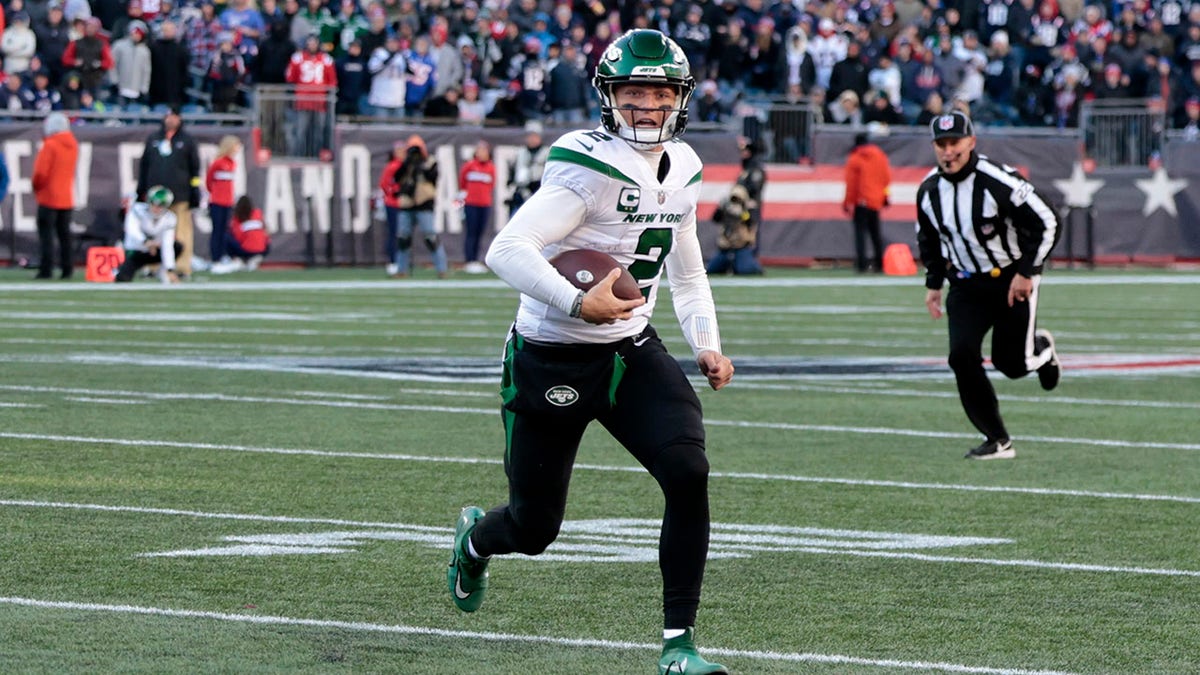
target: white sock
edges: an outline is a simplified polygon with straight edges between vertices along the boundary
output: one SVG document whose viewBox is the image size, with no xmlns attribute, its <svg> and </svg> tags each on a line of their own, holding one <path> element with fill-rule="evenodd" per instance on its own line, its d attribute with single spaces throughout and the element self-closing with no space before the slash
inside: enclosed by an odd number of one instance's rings
<svg viewBox="0 0 1200 675">
<path fill-rule="evenodd" d="M 667 640 L 678 637 L 686 633 L 686 629 L 664 629 L 663 634 L 663 639 Z"/>
<path fill-rule="evenodd" d="M 471 540 L 469 536 L 468 538 L 467 545 L 468 553 L 473 559 L 478 560 L 485 560 L 489 558 L 487 558 L 479 555 L 475 549 Z"/>
</svg>

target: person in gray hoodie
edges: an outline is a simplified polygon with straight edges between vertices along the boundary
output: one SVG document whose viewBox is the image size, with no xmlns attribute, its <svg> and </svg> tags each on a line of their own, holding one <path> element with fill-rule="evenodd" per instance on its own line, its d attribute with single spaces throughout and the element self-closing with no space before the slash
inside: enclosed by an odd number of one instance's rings
<svg viewBox="0 0 1200 675">
<path fill-rule="evenodd" d="M 111 83 L 116 87 L 117 99 L 122 106 L 134 103 L 145 103 L 148 99 L 152 68 L 151 53 L 145 41 L 149 31 L 145 23 L 139 20 L 129 22 L 127 36 L 114 42 L 112 49 L 114 68 L 110 71 Z"/>
</svg>

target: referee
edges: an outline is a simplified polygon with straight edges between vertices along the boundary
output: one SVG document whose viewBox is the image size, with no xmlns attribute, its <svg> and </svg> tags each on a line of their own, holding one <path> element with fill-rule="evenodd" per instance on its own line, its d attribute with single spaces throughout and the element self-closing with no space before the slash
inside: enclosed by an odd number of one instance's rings
<svg viewBox="0 0 1200 675">
<path fill-rule="evenodd" d="M 1051 390 L 1059 383 L 1060 368 L 1051 333 L 1036 327 L 1041 272 L 1060 231 L 1056 214 L 1031 185 L 1009 167 L 994 163 L 977 153 L 973 124 L 967 116 L 957 111 L 934 118 L 930 124 L 937 167 L 921 184 L 917 193 L 917 238 L 921 258 L 926 268 L 926 307 L 934 320 L 942 316 L 942 287 L 948 278 L 950 285 L 945 304 L 949 327 L 949 364 L 954 372 L 961 402 L 970 421 L 986 438 L 965 456 L 970 459 L 1009 459 L 1016 455 L 1000 413 L 996 395 L 983 366 L 982 344 L 987 331 L 992 330 L 991 358 L 994 368 L 1013 380 L 1036 370 L 1042 389 Z"/>
</svg>

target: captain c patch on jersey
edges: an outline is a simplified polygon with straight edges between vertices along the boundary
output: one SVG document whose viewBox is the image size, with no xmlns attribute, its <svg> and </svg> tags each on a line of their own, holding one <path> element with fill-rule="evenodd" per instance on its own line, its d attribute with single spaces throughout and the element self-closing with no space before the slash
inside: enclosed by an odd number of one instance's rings
<svg viewBox="0 0 1200 675">
<path fill-rule="evenodd" d="M 624 212 L 633 213 L 637 211 L 640 204 L 640 189 L 636 187 L 625 187 L 621 189 L 618 199 L 617 211 Z"/>
</svg>

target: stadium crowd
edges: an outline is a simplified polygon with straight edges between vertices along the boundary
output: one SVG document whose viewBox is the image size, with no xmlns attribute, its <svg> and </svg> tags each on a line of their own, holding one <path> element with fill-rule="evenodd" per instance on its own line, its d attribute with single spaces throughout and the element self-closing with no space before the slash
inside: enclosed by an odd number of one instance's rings
<svg viewBox="0 0 1200 675">
<path fill-rule="evenodd" d="M 1200 119 L 1200 3 L 1192 0 L 1136 0 L 1100 3 L 1083 0 L 448 0 L 227 0 L 8 0 L 0 18 L 4 81 L 0 89 L 0 109 L 161 111 L 170 107 L 221 112 L 249 106 L 258 83 L 336 88 L 339 115 L 448 118 L 461 122 L 518 125 L 533 120 L 571 124 L 599 117 L 589 78 L 607 45 L 625 29 L 650 26 L 672 36 L 686 53 L 700 86 L 693 102 L 693 122 L 725 122 L 741 104 L 813 102 L 827 123 L 921 124 L 950 108 L 968 111 L 982 125 L 1076 126 L 1081 102 L 1090 99 L 1137 99 L 1166 112 L 1176 127 L 1195 127 Z"/>
</svg>

